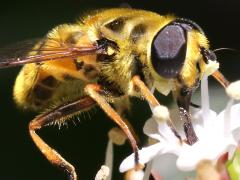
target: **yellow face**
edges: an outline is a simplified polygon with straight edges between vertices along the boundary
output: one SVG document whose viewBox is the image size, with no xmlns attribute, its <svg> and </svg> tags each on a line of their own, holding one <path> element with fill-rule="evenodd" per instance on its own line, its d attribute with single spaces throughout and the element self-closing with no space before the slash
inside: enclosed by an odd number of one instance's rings
<svg viewBox="0 0 240 180">
<path fill-rule="evenodd" d="M 202 78 L 205 73 L 206 69 L 206 65 L 210 59 L 207 59 L 202 52 L 204 50 L 211 52 L 209 49 L 208 41 L 201 29 L 194 23 L 188 20 L 176 19 L 161 29 L 159 31 L 155 36 L 152 41 L 150 56 L 148 60 L 151 71 L 156 80 L 155 82 L 155 86 L 162 94 L 167 95 L 171 91 L 177 88 L 194 88 Z M 217 59 L 211 59 L 214 63 Z"/>
<path fill-rule="evenodd" d="M 179 91 L 179 89 L 193 89 L 197 86 L 204 75 L 211 75 L 218 69 L 219 65 L 217 61 L 215 55 L 209 48 L 209 44 L 207 39 L 202 29 L 195 23 L 188 19 L 174 18 L 164 26 L 158 29 L 158 31 L 152 36 L 149 44 L 148 49 L 147 63 L 150 71 L 154 79 L 154 87 L 160 92 L 165 95 L 167 95 L 172 91 Z"/>
</svg>

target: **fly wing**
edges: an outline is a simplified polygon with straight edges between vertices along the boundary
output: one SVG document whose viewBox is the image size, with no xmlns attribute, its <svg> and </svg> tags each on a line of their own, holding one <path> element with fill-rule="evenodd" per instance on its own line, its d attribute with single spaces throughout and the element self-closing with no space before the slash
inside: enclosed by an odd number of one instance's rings
<svg viewBox="0 0 240 180">
<path fill-rule="evenodd" d="M 14 66 L 22 65 L 30 63 L 38 63 L 43 61 L 60 60 L 69 57 L 81 56 L 85 55 L 94 54 L 100 51 L 101 47 L 96 44 L 97 45 L 81 46 L 75 46 L 72 44 L 60 44 L 56 41 L 57 46 L 53 44 L 55 40 L 50 40 L 52 41 L 51 45 L 45 45 L 45 40 L 43 39 L 34 39 L 36 40 L 31 40 L 25 41 L 8 46 L 9 47 L 0 48 L 0 68 L 6 68 Z M 48 41 L 49 43 L 49 38 Z"/>
</svg>

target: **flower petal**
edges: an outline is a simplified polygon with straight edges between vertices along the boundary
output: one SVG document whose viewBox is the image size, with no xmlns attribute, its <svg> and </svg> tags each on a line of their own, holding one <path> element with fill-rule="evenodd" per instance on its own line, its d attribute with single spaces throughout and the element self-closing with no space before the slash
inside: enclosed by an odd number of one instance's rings
<svg viewBox="0 0 240 180">
<path fill-rule="evenodd" d="M 156 121 L 155 121 L 153 117 L 149 119 L 148 119 L 145 124 L 143 128 L 143 130 L 144 134 L 145 134 L 150 137 L 157 140 L 161 141 L 163 140 L 161 136 L 158 131 L 158 125 Z"/>
<path fill-rule="evenodd" d="M 240 100 L 240 90 L 239 92 L 240 86 L 240 80 L 230 83 L 226 89 L 226 93 L 233 99 L 238 100 Z"/>
<path fill-rule="evenodd" d="M 195 109 L 191 108 L 191 110 L 193 125 L 194 129 L 197 135 L 200 140 L 202 139 L 201 137 L 206 133 L 206 129 L 208 131 L 212 131 L 213 128 L 215 128 L 215 120 L 217 116 L 216 112 L 213 111 L 209 109 L 208 113 L 208 117 L 205 119 L 203 118 L 207 116 L 202 113 L 204 113 L 203 110 L 197 109 Z"/>
<path fill-rule="evenodd" d="M 236 147 L 236 144 L 233 138 L 215 137 L 209 137 L 209 136 L 204 138 L 204 139 L 197 142 L 193 145 L 192 146 L 184 145 L 182 149 L 182 151 L 177 161 L 177 166 L 180 170 L 185 171 L 187 171 L 194 170 L 199 162 L 202 160 L 207 159 L 212 161 L 216 161 L 223 153 L 229 151 L 232 147 Z"/>
<path fill-rule="evenodd" d="M 186 177 L 191 177 L 195 176 L 194 172 L 184 172 L 179 170 L 176 166 L 176 164 L 177 156 L 172 154 L 163 154 L 165 155 L 161 155 L 153 159 L 152 171 L 158 172 L 161 176 L 162 178 L 160 179 L 165 180 L 173 180 L 175 179 L 182 180 L 189 179 Z M 145 180 L 149 180 L 149 177 L 148 179 Z"/>
<path fill-rule="evenodd" d="M 230 116 L 229 124 L 230 122 L 230 129 L 233 134 L 234 137 L 236 141 L 239 141 L 240 139 L 240 118 L 239 120 L 240 114 L 240 103 L 238 104 L 236 104 L 231 107 L 230 113 L 229 118 Z M 222 126 L 221 129 L 224 129 L 225 128 L 224 123 L 225 114 L 226 110 L 222 111 L 217 117 L 216 122 L 218 126 Z"/>
<path fill-rule="evenodd" d="M 231 129 L 232 131 L 237 129 L 240 128 L 240 103 L 238 104 L 236 104 L 232 106 L 231 111 Z"/>
<path fill-rule="evenodd" d="M 164 148 L 164 144 L 162 143 L 156 143 L 156 144 L 143 148 L 140 150 L 139 151 L 139 162 L 140 164 L 144 164 L 148 162 L 157 155 L 159 151 L 160 151 Z M 131 155 L 124 159 L 119 168 L 120 172 L 124 172 L 135 167 L 135 155 L 133 152 Z"/>
</svg>

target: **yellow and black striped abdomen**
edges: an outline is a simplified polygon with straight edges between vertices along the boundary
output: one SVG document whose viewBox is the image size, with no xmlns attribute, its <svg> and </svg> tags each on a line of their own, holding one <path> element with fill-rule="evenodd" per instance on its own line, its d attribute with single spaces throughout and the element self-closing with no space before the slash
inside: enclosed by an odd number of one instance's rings
<svg viewBox="0 0 240 180">
<path fill-rule="evenodd" d="M 84 86 L 87 82 L 94 82 L 98 73 L 98 72 L 92 64 L 82 61 L 78 64 L 74 64 L 74 67 L 78 70 L 74 70 L 70 68 L 71 66 L 67 63 L 59 64 L 57 65 L 52 62 L 40 64 L 29 64 L 25 65 L 19 74 L 16 80 L 14 88 L 14 98 L 17 104 L 25 109 L 42 110 L 52 105 L 57 105 L 76 98 L 80 98 L 83 94 L 83 90 Z M 72 60 L 67 62 L 73 62 Z"/>
</svg>

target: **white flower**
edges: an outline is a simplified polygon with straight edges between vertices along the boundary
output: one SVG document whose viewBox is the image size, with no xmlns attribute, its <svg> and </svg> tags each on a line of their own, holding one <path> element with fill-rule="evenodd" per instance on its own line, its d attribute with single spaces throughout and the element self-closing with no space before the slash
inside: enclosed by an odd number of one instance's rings
<svg viewBox="0 0 240 180">
<path fill-rule="evenodd" d="M 184 142 L 181 143 L 177 137 L 173 133 L 165 121 L 161 121 L 154 119 L 156 116 L 151 117 L 146 123 L 144 127 L 144 133 L 150 137 L 159 141 L 157 143 L 141 149 L 139 152 L 139 163 L 144 164 L 164 154 L 173 154 L 178 157 L 176 163 L 179 170 L 186 171 L 194 170 L 199 162 L 206 159 L 215 162 L 224 152 L 230 152 L 230 158 L 239 143 L 240 137 L 240 104 L 233 105 L 234 99 L 230 100 L 225 110 L 224 110 L 218 115 L 213 111 L 209 109 L 209 102 L 207 82 L 207 78 L 203 77 L 201 93 L 202 93 L 202 109 L 198 110 L 194 109 L 192 120 L 194 129 L 199 139 L 195 144 L 189 145 Z M 132 154 L 124 160 L 120 166 L 120 172 L 124 172 L 135 167 L 134 159 L 134 155 Z"/>
</svg>

